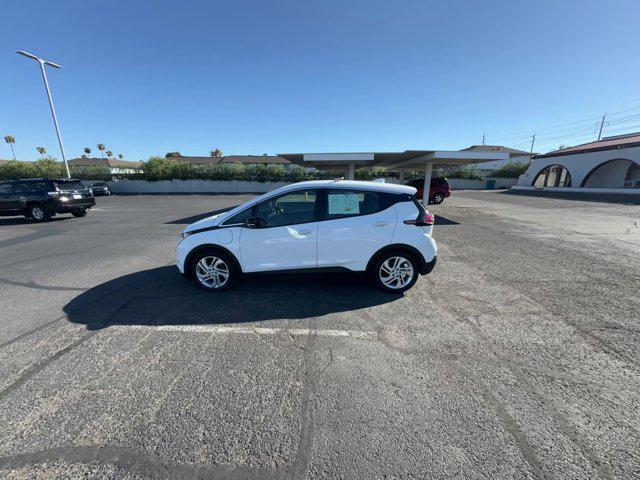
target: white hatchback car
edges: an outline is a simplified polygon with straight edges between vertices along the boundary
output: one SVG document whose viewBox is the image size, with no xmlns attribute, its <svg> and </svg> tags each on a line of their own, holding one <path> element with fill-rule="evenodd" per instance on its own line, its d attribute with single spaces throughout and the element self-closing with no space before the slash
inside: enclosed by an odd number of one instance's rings
<svg viewBox="0 0 640 480">
<path fill-rule="evenodd" d="M 370 273 L 380 287 L 387 291 L 399 293 L 412 287 L 420 274 L 430 273 L 435 266 L 437 250 L 432 234 L 434 218 L 414 197 L 416 189 L 408 186 L 369 182 L 339 180 L 302 182 L 283 187 L 258 197 L 227 212 L 200 220 L 184 229 L 176 250 L 177 265 L 180 272 L 194 278 L 202 288 L 212 291 L 220 291 L 231 287 L 242 274 L 249 273 L 285 271 L 289 272 L 345 270 Z"/>
</svg>

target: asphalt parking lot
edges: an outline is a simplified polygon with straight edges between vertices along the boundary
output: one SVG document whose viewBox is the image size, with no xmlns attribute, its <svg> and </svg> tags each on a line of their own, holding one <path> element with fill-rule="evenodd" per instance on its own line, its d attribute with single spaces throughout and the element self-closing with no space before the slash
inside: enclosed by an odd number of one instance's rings
<svg viewBox="0 0 640 480">
<path fill-rule="evenodd" d="M 98 205 L 86 218 L 60 217 L 48 224 L 34 224 L 22 218 L 0 218 L 0 478 L 325 478 L 585 478 L 640 478 L 640 206 L 510 195 L 499 192 L 460 192 L 444 204 L 430 209 L 439 215 L 434 235 L 440 249 L 435 271 L 401 297 L 380 292 L 362 278 L 345 275 L 266 277 L 249 279 L 230 292 L 210 294 L 179 277 L 172 261 L 179 230 L 202 215 L 241 203 L 250 196 L 159 196 L 98 198 Z"/>
</svg>

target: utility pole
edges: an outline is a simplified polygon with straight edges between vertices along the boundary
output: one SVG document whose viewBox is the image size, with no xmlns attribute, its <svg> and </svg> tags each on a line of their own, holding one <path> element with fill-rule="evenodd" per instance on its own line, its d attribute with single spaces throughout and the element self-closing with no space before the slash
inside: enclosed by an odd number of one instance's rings
<svg viewBox="0 0 640 480">
<path fill-rule="evenodd" d="M 530 157 L 532 156 L 535 140 L 536 134 L 535 136 L 535 132 L 532 136 L 532 138 L 530 150 Z"/>
<path fill-rule="evenodd" d="M 606 115 L 606 114 L 607 113 L 603 114 L 602 121 L 601 119 L 600 125 L 598 137 L 598 141 L 602 139 L 601 138 L 603 128 Z"/>
<path fill-rule="evenodd" d="M 485 133 L 483 133 L 482 142 L 483 147 L 485 144 Z"/>
</svg>

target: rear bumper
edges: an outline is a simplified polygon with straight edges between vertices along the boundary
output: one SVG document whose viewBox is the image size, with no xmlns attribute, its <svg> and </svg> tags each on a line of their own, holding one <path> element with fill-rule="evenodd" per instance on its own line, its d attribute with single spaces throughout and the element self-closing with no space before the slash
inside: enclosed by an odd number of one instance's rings
<svg viewBox="0 0 640 480">
<path fill-rule="evenodd" d="M 85 197 L 85 198 L 76 200 L 72 200 L 68 202 L 56 202 L 53 206 L 53 210 L 57 213 L 68 213 L 82 209 L 83 210 L 92 208 L 95 204 L 95 199 L 92 197 Z"/>
<path fill-rule="evenodd" d="M 421 266 L 420 275 L 424 275 L 428 274 L 432 272 L 437 262 L 437 255 L 433 257 L 433 258 L 430 262 L 426 262 L 423 258 L 423 263 Z"/>
</svg>

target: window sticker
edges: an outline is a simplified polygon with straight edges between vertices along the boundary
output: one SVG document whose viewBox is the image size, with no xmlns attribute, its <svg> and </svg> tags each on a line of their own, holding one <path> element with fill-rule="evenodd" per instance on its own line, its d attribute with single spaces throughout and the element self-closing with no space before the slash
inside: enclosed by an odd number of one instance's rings
<svg viewBox="0 0 640 480">
<path fill-rule="evenodd" d="M 359 202 L 359 196 L 357 193 L 337 194 L 332 193 L 328 195 L 328 199 L 329 215 L 355 215 L 360 213 Z"/>
</svg>

